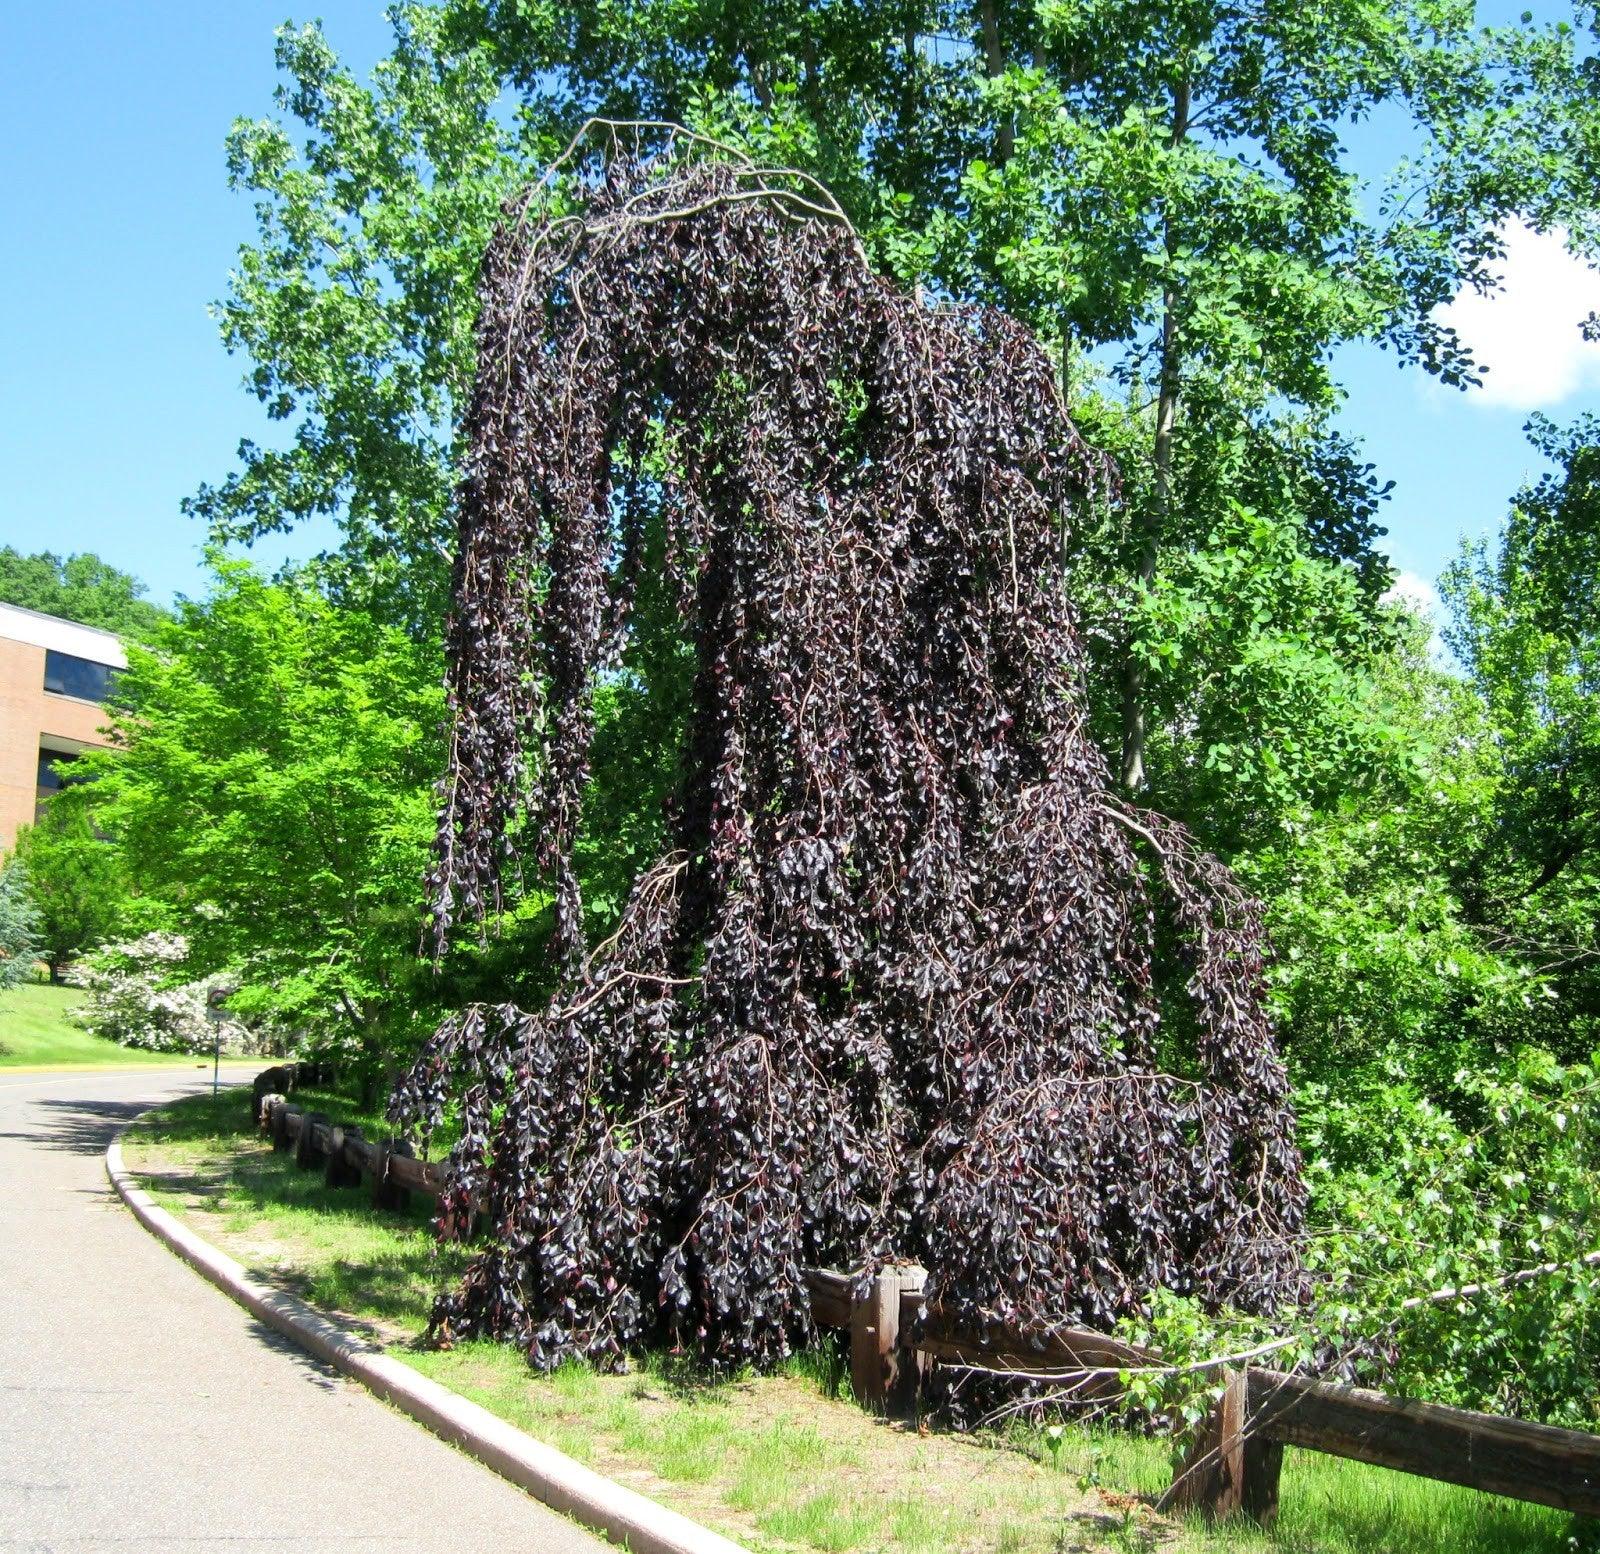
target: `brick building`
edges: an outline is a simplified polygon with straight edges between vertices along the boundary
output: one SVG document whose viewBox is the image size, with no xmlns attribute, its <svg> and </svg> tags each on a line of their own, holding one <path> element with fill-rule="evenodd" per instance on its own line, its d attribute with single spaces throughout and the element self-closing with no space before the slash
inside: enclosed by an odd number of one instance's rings
<svg viewBox="0 0 1600 1554">
<path fill-rule="evenodd" d="M 62 771 L 83 750 L 106 743 L 99 731 L 106 720 L 102 705 L 114 673 L 127 665 L 124 650 L 114 634 L 12 605 L 0 604 L 0 853 L 12 848 L 19 826 L 33 822 L 42 799 L 61 785 Z"/>
</svg>

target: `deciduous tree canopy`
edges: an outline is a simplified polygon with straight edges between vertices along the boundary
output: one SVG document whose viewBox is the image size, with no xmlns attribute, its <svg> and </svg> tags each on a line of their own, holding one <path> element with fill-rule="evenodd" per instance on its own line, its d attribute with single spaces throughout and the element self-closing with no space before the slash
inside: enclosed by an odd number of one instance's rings
<svg viewBox="0 0 1600 1554">
<path fill-rule="evenodd" d="M 150 637 L 167 617 L 165 610 L 143 598 L 146 586 L 135 577 L 112 566 L 90 552 L 62 558 L 50 552 L 25 555 L 9 546 L 0 547 L 0 600 L 141 640 Z"/>
</svg>

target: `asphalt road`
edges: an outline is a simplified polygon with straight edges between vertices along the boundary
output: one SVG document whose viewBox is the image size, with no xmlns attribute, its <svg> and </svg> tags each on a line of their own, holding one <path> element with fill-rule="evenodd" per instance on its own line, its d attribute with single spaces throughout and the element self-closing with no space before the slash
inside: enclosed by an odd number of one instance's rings
<svg viewBox="0 0 1600 1554">
<path fill-rule="evenodd" d="M 608 1547 L 301 1352 L 208 1284 L 139 1226 L 108 1186 L 101 1157 L 114 1131 L 149 1105 L 210 1083 L 194 1069 L 0 1075 L 0 1551 L 146 1550 L 166 1554 L 224 1550 L 237 1554 L 289 1549 L 597 1554 Z"/>
</svg>

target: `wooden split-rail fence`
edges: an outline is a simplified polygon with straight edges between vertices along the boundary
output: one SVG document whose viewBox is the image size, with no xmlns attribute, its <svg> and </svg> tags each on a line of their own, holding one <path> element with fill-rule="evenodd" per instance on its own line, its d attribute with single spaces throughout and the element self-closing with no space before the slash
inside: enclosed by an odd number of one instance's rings
<svg viewBox="0 0 1600 1554">
<path fill-rule="evenodd" d="M 1600 1436 L 1404 1398 L 1254 1366 L 1227 1371 L 1223 1392 L 1160 1502 L 1161 1509 L 1201 1509 L 1218 1516 L 1239 1514 L 1267 1524 L 1276 1514 L 1283 1447 L 1291 1445 L 1592 1517 L 1600 1517 Z M 1162 1365 L 1161 1354 L 1085 1328 L 1024 1329 L 992 1322 L 975 1331 L 924 1298 L 924 1270 L 903 1264 L 885 1267 L 868 1278 L 829 1269 L 806 1270 L 813 1318 L 819 1326 L 849 1331 L 852 1388 L 863 1405 L 894 1413 L 913 1407 L 920 1378 L 933 1362 L 1056 1382 L 1081 1397 L 1119 1393 L 1121 1373 Z M 378 1207 L 402 1207 L 411 1191 L 437 1198 L 449 1181 L 442 1165 L 417 1159 L 403 1139 L 372 1139 L 273 1094 L 260 1099 L 259 1120 L 278 1150 L 291 1150 L 301 1168 L 322 1168 L 329 1186 L 359 1186 L 366 1177 Z"/>
</svg>

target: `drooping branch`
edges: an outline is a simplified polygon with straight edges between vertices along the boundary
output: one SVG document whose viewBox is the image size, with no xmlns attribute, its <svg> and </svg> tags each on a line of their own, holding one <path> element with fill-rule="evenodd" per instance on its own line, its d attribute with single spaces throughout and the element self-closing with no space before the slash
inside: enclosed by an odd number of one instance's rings
<svg viewBox="0 0 1600 1554">
<path fill-rule="evenodd" d="M 1062 527 L 1113 477 L 1067 421 L 1050 361 L 1027 331 L 995 311 L 927 307 L 871 273 L 848 226 L 807 217 L 781 176 L 676 148 L 652 162 L 614 144 L 605 159 L 570 157 L 577 211 L 514 207 L 486 256 L 449 646 L 454 735 L 433 895 L 438 934 L 493 913 L 512 857 L 553 888 L 563 977 L 547 1009 L 471 1008 L 441 1028 L 396 1096 L 396 1116 L 428 1123 L 454 1099 L 464 1124 L 447 1224 L 481 1195 L 491 1240 L 435 1314 L 436 1334 L 514 1336 L 541 1364 L 677 1341 L 716 1364 L 771 1363 L 811 1335 L 803 1267 L 914 1258 L 929 1268 L 931 1296 L 972 1320 L 1114 1322 L 1159 1285 L 1260 1312 L 1297 1296 L 1304 1195 L 1284 1077 L 1264 1005 L 1260 916 L 1225 869 L 1171 821 L 1122 802 L 1087 727 L 1079 637 L 1062 585 Z M 666 855 L 640 873 L 613 937 L 589 951 L 574 853 L 586 797 L 596 681 L 627 656 L 634 583 L 651 533 L 666 557 L 695 674 Z"/>
</svg>

